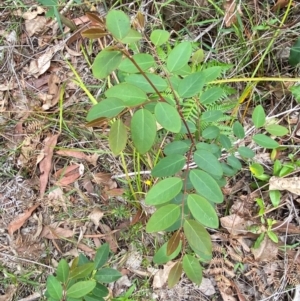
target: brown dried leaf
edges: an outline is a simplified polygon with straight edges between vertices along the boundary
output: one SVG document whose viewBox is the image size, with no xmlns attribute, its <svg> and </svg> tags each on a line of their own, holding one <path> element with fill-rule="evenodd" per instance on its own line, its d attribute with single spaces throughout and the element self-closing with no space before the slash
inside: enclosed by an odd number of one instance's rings
<svg viewBox="0 0 300 301">
<path fill-rule="evenodd" d="M 59 134 L 48 137 L 44 140 L 45 147 L 44 145 L 44 151 L 43 149 L 44 156 L 43 160 L 39 163 L 39 168 L 41 173 L 40 178 L 40 197 L 43 197 L 44 194 L 46 189 L 50 171 L 51 171 L 52 160 L 53 154 L 53 150 L 57 143 L 57 140 L 59 136 Z"/>
<path fill-rule="evenodd" d="M 62 186 L 66 186 L 70 184 L 75 182 L 81 175 L 82 174 L 80 170 L 81 166 L 82 165 L 73 164 L 75 165 L 68 166 L 67 168 L 63 168 L 57 171 L 55 175 L 55 178 L 59 178 L 59 179 L 56 183 L 57 185 Z"/>
<path fill-rule="evenodd" d="M 35 34 L 40 32 L 45 28 L 47 21 L 47 19 L 43 16 L 38 16 L 37 18 L 29 20 L 25 20 L 25 28 L 29 37 L 31 37 Z"/>
<path fill-rule="evenodd" d="M 99 208 L 94 208 L 91 213 L 90 213 L 88 217 L 89 217 L 89 218 L 95 225 L 97 228 L 99 225 L 99 223 L 102 218 L 104 214 Z"/>
<path fill-rule="evenodd" d="M 244 234 L 248 232 L 249 226 L 253 225 L 254 223 L 250 221 L 247 221 L 239 216 L 235 214 L 231 214 L 233 215 L 226 216 L 221 218 L 220 220 L 222 227 L 226 228 L 230 234 L 235 235 Z"/>
<path fill-rule="evenodd" d="M 254 256 L 255 260 L 260 261 L 271 261 L 276 259 L 277 257 L 278 251 L 278 247 L 274 242 L 269 239 L 267 235 L 265 235 L 264 239 L 261 243 L 259 247 L 259 248 L 256 249 L 252 248 L 251 250 Z"/>
<path fill-rule="evenodd" d="M 37 16 L 42 14 L 46 12 L 45 11 L 42 7 L 38 6 L 33 6 L 29 8 L 29 10 L 22 14 L 23 19 L 27 20 L 31 20 L 36 18 Z"/>
<path fill-rule="evenodd" d="M 225 12 L 224 16 L 225 26 L 228 27 L 229 27 L 237 22 L 237 14 L 243 15 L 242 14 L 239 4 L 237 7 L 237 4 L 235 0 L 225 0 L 223 4 L 223 5 Z"/>
<path fill-rule="evenodd" d="M 287 190 L 295 194 L 300 195 L 300 177 L 287 178 L 271 177 L 269 181 L 269 190 Z"/>
<path fill-rule="evenodd" d="M 107 186 L 108 190 L 114 189 L 117 188 L 117 183 L 113 180 L 111 178 L 111 174 L 107 173 L 99 172 L 101 173 L 94 174 L 94 181 L 95 183 L 100 184 Z"/>
<path fill-rule="evenodd" d="M 17 287 L 13 285 L 9 285 L 6 289 L 5 294 L 0 296 L 0 301 L 9 301 L 13 300 L 13 296 L 17 289 Z"/>
<path fill-rule="evenodd" d="M 59 89 L 58 85 L 60 82 L 60 80 L 58 76 L 54 73 L 53 73 L 49 76 L 48 81 L 48 93 L 54 95 L 56 95 L 58 93 Z"/>
<path fill-rule="evenodd" d="M 168 262 L 167 264 L 163 266 L 163 269 L 160 269 L 154 276 L 152 286 L 155 289 L 159 289 L 164 287 L 167 282 L 169 274 L 171 270 L 176 263 L 177 262 Z"/>
<path fill-rule="evenodd" d="M 276 11 L 283 8 L 287 6 L 289 2 L 289 0 L 278 0 L 274 6 L 273 6 L 271 10 L 274 11 Z"/>
<path fill-rule="evenodd" d="M 43 230 L 40 236 L 49 239 L 56 239 L 73 237 L 74 235 L 74 231 L 69 229 L 66 229 L 61 227 L 57 227 L 57 223 L 54 224 L 46 226 L 44 226 Z"/>
<path fill-rule="evenodd" d="M 86 155 L 85 153 L 80 151 L 70 150 L 64 149 L 66 150 L 60 150 L 56 152 L 56 154 L 69 157 L 73 157 L 78 159 L 82 159 L 90 163 L 94 166 L 98 165 L 97 164 L 97 161 L 99 157 L 99 155 L 97 154 L 90 155 Z"/>
<path fill-rule="evenodd" d="M 106 224 L 99 223 L 99 227 L 100 227 L 102 233 L 107 235 L 104 238 L 107 243 L 109 244 L 110 248 L 113 253 L 116 253 L 118 248 L 118 244 L 115 236 L 111 230 L 109 226 L 105 225 Z"/>
<path fill-rule="evenodd" d="M 10 236 L 12 236 L 14 232 L 22 227 L 23 225 L 31 215 L 34 210 L 39 206 L 39 204 L 35 204 L 35 205 L 26 210 L 25 212 L 17 216 L 14 220 L 9 223 L 8 228 L 8 232 Z"/>
</svg>

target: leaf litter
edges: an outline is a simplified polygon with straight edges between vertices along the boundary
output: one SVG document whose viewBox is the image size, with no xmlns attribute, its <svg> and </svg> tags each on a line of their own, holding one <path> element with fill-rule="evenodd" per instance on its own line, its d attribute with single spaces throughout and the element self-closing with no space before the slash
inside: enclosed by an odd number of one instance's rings
<svg viewBox="0 0 300 301">
<path fill-rule="evenodd" d="M 1 112 L 19 111 L 13 117 L 25 131 L 14 132 L 10 139 L 16 147 L 20 145 L 21 154 L 16 156 L 20 168 L 25 169 L 28 165 L 32 167 L 27 170 L 31 185 L 27 181 L 24 185 L 36 194 L 20 211 L 18 200 L 26 198 L 25 190 L 19 189 L 14 201 L 8 206 L 7 200 L 1 199 L 0 208 L 4 203 L 6 212 L 10 209 L 16 213 L 13 219 L 5 227 L 19 252 L 25 258 L 28 252 L 34 252 L 34 248 L 30 249 L 30 242 L 33 246 L 48 239 L 54 255 L 58 251 L 62 256 L 68 254 L 78 255 L 79 250 L 92 257 L 94 253 L 94 246 L 98 246 L 105 240 L 116 255 L 124 245 L 117 238 L 116 234 L 118 230 L 114 223 L 109 220 L 110 212 L 113 208 L 108 206 L 117 196 L 121 199 L 125 189 L 112 179 L 108 167 L 104 168 L 106 160 L 100 152 L 81 151 L 81 148 L 90 147 L 86 142 L 96 138 L 88 133 L 86 139 L 70 137 L 60 132 L 57 126 L 51 124 L 51 129 L 41 128 L 40 123 L 30 124 L 24 122 L 44 111 L 54 115 L 58 110 L 58 97 L 61 84 L 70 77 L 69 69 L 62 63 L 58 64 L 56 59 L 66 55 L 83 75 L 89 67 L 83 63 L 80 50 L 73 42 L 81 44 L 78 35 L 71 35 L 72 42 L 51 38 L 57 34 L 57 27 L 53 25 L 51 34 L 47 33 L 50 24 L 56 25 L 44 16 L 45 10 L 38 6 L 25 12 L 15 10 L 14 14 L 23 18 L 26 32 L 30 39 L 38 38 L 37 50 L 31 49 L 30 60 L 18 62 L 23 66 L 17 76 L 7 76 L 0 85 L 2 103 Z M 277 288 L 285 268 L 291 275 L 286 281 L 293 283 L 291 269 L 298 270 L 300 263 L 296 261 L 296 267 L 289 263 L 286 268 L 281 259 L 285 255 L 291 262 L 298 256 L 290 250 L 283 251 L 266 237 L 258 249 L 253 251 L 249 247 L 259 234 L 252 232 L 253 226 L 260 224 L 255 207 L 255 197 L 245 198 L 240 192 L 246 185 L 234 186 L 228 194 L 228 198 L 234 197 L 237 210 L 221 218 L 222 227 L 214 251 L 216 259 L 204 271 L 205 277 L 200 287 L 195 288 L 183 278 L 173 291 L 165 289 L 168 272 L 173 268 L 166 265 L 155 274 L 152 284 L 155 293 L 160 297 L 165 296 L 162 300 L 182 300 L 186 293 L 181 292 L 183 286 L 201 292 L 202 296 L 212 296 L 219 291 L 224 300 L 233 300 L 236 292 L 240 301 L 246 296 L 267 297 L 274 293 L 270 286 Z M 271 178 L 269 190 L 276 189 L 299 195 L 299 178 Z M 235 1 L 224 1 L 224 24 L 229 28 L 237 24 L 237 18 L 244 18 L 241 9 Z M 297 234 L 299 223 L 281 221 L 282 216 L 274 216 L 278 222 L 274 226 L 282 241 L 286 233 Z M 84 94 L 78 94 L 77 88 L 68 81 L 63 105 L 66 109 L 68 100 L 72 109 L 84 98 Z M 256 292 L 249 290 L 238 281 L 234 268 L 238 264 L 244 265 L 245 269 L 240 271 L 244 282 L 248 281 L 254 285 Z M 121 286 L 128 287 L 133 277 L 139 274 L 148 277 L 152 274 L 141 269 L 123 280 Z M 16 31 L 0 33 L 12 48 L 15 41 Z M 62 223 L 58 223 L 58 213 L 66 213 L 72 209 L 74 216 Z M 278 0 L 271 10 L 275 11 L 286 9 L 287 1 Z M 72 19 L 77 26 L 85 24 L 90 20 L 84 15 Z M 145 219 L 140 212 L 132 212 L 133 225 Z M 73 126 L 75 113 L 66 116 L 66 126 Z M 19 107 L 14 107 L 8 97 L 9 90 Z M 99 150 L 106 147 L 95 143 L 92 148 Z M 73 249 L 66 243 L 67 239 L 74 240 Z M 34 87 L 28 95 L 23 93 L 30 86 Z M 12 294 L 8 289 L 5 296 L 10 300 Z M 296 210 L 292 201 L 289 205 L 290 210 Z M 64 147 L 59 150 L 54 150 L 58 144 Z M 25 241 L 24 236 L 31 237 L 32 241 Z M 30 132 L 34 132 L 35 136 L 24 136 Z M 262 160 L 268 165 L 262 153 L 260 153 Z M 67 145 L 63 143 L 67 136 L 69 140 Z M 96 84 L 88 77 L 89 84 Z M 16 182 L 6 182 L 11 184 L 17 187 Z M 20 41 L 26 45 L 24 36 Z M 81 187 L 88 187 L 83 193 Z M 50 212 L 43 217 L 43 211 Z M 251 181 L 246 175 L 245 182 Z M 51 121 L 45 117 L 46 124 Z M 33 225 L 34 233 L 29 231 Z M 76 224 L 71 220 L 80 220 Z M 121 204 L 116 202 L 116 207 Z M 40 131 L 38 135 L 36 129 Z"/>
</svg>

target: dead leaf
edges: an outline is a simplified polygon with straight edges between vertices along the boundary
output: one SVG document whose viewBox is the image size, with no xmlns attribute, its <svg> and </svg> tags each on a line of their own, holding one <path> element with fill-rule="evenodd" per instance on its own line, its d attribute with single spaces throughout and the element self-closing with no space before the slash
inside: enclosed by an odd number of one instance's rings
<svg viewBox="0 0 300 301">
<path fill-rule="evenodd" d="M 58 187 L 55 189 L 50 191 L 48 195 L 48 198 L 52 206 L 56 208 L 57 206 L 58 208 L 62 207 L 66 213 L 68 211 L 67 204 L 67 200 L 66 200 L 63 192 L 61 188 L 59 187 Z M 60 209 L 56 210 L 54 208 L 54 211 L 58 211 Z"/>
<path fill-rule="evenodd" d="M 200 287 L 199 285 L 199 289 L 204 295 L 209 296 L 214 295 L 216 293 L 215 288 L 211 280 L 207 278 L 203 278 Z"/>
<path fill-rule="evenodd" d="M 62 42 L 52 47 L 48 48 L 47 49 L 38 59 L 34 60 L 31 61 L 28 70 L 27 69 L 28 74 L 38 77 L 40 75 L 41 75 L 46 72 L 49 68 L 50 67 L 52 58 L 57 51 L 61 50 L 64 46 L 64 42 Z"/>
<path fill-rule="evenodd" d="M 110 227 L 104 224 L 100 223 L 99 224 L 99 228 L 100 228 L 102 233 L 107 235 L 104 238 L 107 243 L 109 244 L 110 248 L 113 253 L 116 253 L 118 248 L 118 244 L 114 234 L 113 235 L 114 231 L 111 231 Z"/>
<path fill-rule="evenodd" d="M 0 296 L 0 301 L 11 301 L 13 298 L 13 296 L 17 289 L 17 287 L 13 285 L 9 285 L 6 289 L 5 294 Z"/>
<path fill-rule="evenodd" d="M 58 93 L 59 89 L 58 85 L 60 82 L 60 80 L 58 76 L 54 73 L 50 75 L 48 79 L 48 93 L 54 95 L 56 95 Z"/>
<path fill-rule="evenodd" d="M 29 10 L 22 14 L 23 19 L 27 20 L 31 20 L 36 18 L 37 16 L 42 14 L 46 12 L 45 11 L 42 7 L 38 6 L 33 6 L 29 8 Z"/>
<path fill-rule="evenodd" d="M 90 163 L 94 166 L 97 166 L 97 161 L 99 157 L 99 155 L 97 154 L 90 155 L 86 155 L 86 154 L 80 151 L 70 150 L 60 150 L 56 152 L 56 154 L 69 157 L 73 157 L 78 159 L 82 159 Z"/>
<path fill-rule="evenodd" d="M 78 249 L 80 249 L 86 253 L 86 254 L 90 256 L 94 256 L 96 254 L 95 250 L 89 247 L 82 243 L 80 243 L 77 245 Z"/>
<path fill-rule="evenodd" d="M 98 208 L 94 208 L 91 213 L 90 213 L 88 217 L 89 217 L 89 218 L 94 224 L 97 228 L 98 228 L 100 220 L 101 220 L 104 215 L 104 213 Z"/>
<path fill-rule="evenodd" d="M 176 263 L 177 262 L 169 262 L 163 266 L 163 269 L 160 269 L 154 276 L 152 286 L 154 289 L 158 289 L 162 288 L 166 285 L 170 271 Z"/>
<path fill-rule="evenodd" d="M 111 174 L 107 173 L 99 172 L 101 173 L 94 174 L 94 182 L 100 185 L 101 184 L 107 186 L 108 190 L 114 189 L 117 188 L 117 183 L 111 178 Z"/>
<path fill-rule="evenodd" d="M 252 221 L 248 221 L 239 216 L 235 214 L 234 214 L 220 218 L 220 220 L 222 227 L 226 228 L 229 233 L 233 235 L 246 234 L 244 233 L 250 232 L 246 229 L 249 229 L 250 226 L 254 224 Z"/>
<path fill-rule="evenodd" d="M 14 232 L 22 227 L 23 225 L 31 215 L 32 213 L 40 204 L 36 204 L 25 211 L 21 214 L 16 217 L 13 221 L 9 223 L 8 228 L 8 232 L 10 236 L 12 236 Z"/>
<path fill-rule="evenodd" d="M 53 240 L 54 239 L 66 238 L 73 237 L 75 233 L 74 232 L 73 230 L 67 229 L 61 227 L 57 227 L 57 223 L 55 223 L 44 227 L 40 236 L 45 238 Z"/>
<path fill-rule="evenodd" d="M 261 243 L 259 247 L 256 249 L 252 248 L 251 250 L 254 256 L 255 260 L 260 261 L 271 261 L 276 259 L 277 257 L 278 251 L 278 247 L 274 242 L 269 239 L 267 235 L 265 235 L 264 239 Z"/>
<path fill-rule="evenodd" d="M 295 194 L 300 195 L 300 177 L 287 178 L 271 177 L 269 181 L 269 190 L 287 190 Z"/>
<path fill-rule="evenodd" d="M 273 6 L 271 10 L 274 11 L 276 11 L 283 8 L 287 6 L 289 2 L 289 0 L 278 0 L 274 6 Z"/>
<path fill-rule="evenodd" d="M 43 141 L 45 145 L 43 150 L 44 156 L 43 160 L 39 163 L 39 168 L 41 173 L 40 178 L 40 197 L 42 198 L 46 190 L 47 185 L 50 171 L 51 171 L 53 152 L 55 145 L 56 147 L 58 136 L 59 138 L 59 134 L 48 137 Z"/>
<path fill-rule="evenodd" d="M 224 9 L 225 11 L 224 18 L 225 26 L 228 27 L 229 27 L 237 22 L 237 14 L 243 15 L 242 14 L 240 7 L 240 5 L 237 6 L 237 4 L 235 0 L 225 0 L 223 4 Z"/>
<path fill-rule="evenodd" d="M 0 91 L 5 91 L 12 90 L 18 87 L 16 83 L 14 83 L 10 82 L 10 83 L 7 82 L 5 83 L 0 84 Z"/>
<path fill-rule="evenodd" d="M 80 165 L 74 164 L 75 165 L 68 166 L 65 168 L 63 168 L 56 172 L 54 176 L 56 177 L 54 178 L 59 178 L 56 184 L 60 186 L 66 186 L 70 184 L 75 182 L 81 175 L 80 169 Z"/>
<path fill-rule="evenodd" d="M 25 28 L 29 37 L 31 37 L 35 34 L 40 32 L 45 28 L 47 21 L 47 19 L 43 16 L 39 16 L 34 19 L 26 20 L 25 21 Z"/>
</svg>

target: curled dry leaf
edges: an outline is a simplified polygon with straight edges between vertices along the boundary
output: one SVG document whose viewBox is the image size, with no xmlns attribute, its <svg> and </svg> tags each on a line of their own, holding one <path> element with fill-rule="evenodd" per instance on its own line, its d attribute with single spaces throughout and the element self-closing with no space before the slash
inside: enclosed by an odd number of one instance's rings
<svg viewBox="0 0 300 301">
<path fill-rule="evenodd" d="M 99 223 L 102 218 L 104 214 L 99 208 L 94 208 L 92 212 L 88 215 L 89 219 L 93 222 L 96 227 L 100 226 L 99 225 Z"/>
<path fill-rule="evenodd" d="M 271 10 L 274 11 L 276 11 L 283 8 L 287 6 L 289 2 L 289 0 L 278 0 L 274 6 L 273 6 Z"/>
<path fill-rule="evenodd" d="M 287 190 L 295 194 L 300 195 L 300 177 L 287 178 L 271 177 L 269 181 L 269 190 Z"/>
<path fill-rule="evenodd" d="M 58 187 L 55 189 L 50 191 L 48 195 L 48 199 L 53 207 L 55 208 L 59 208 L 62 207 L 66 213 L 67 211 L 67 201 L 61 188 L 59 187 Z M 58 211 L 56 210 L 54 209 L 54 211 Z"/>
<path fill-rule="evenodd" d="M 40 32 L 45 28 L 47 21 L 47 19 L 43 16 L 38 16 L 37 18 L 29 20 L 25 20 L 25 28 L 29 37 L 31 37 L 35 34 Z"/>
<path fill-rule="evenodd" d="M 58 135 L 54 135 L 50 137 L 47 137 L 44 142 L 45 145 L 43 150 L 44 156 L 43 160 L 39 163 L 39 168 L 41 173 L 40 178 L 40 197 L 43 197 L 44 194 L 47 186 L 49 175 L 51 169 L 53 153 L 53 150 L 57 143 L 57 141 L 59 134 Z"/>
<path fill-rule="evenodd" d="M 22 14 L 23 19 L 27 20 L 31 20 L 35 18 L 36 18 L 36 16 L 40 15 L 44 13 L 45 13 L 45 11 L 42 7 L 38 6 L 31 6 L 29 10 Z"/>
<path fill-rule="evenodd" d="M 243 234 L 247 233 L 250 226 L 254 224 L 253 222 L 249 221 L 247 221 L 241 217 L 235 214 L 231 214 L 233 215 L 226 216 L 221 218 L 220 220 L 222 227 L 226 228 L 229 233 L 233 235 L 236 235 Z"/>
<path fill-rule="evenodd" d="M 99 155 L 97 154 L 90 155 L 86 155 L 85 153 L 80 151 L 70 150 L 64 149 L 66 150 L 60 150 L 56 152 L 56 154 L 69 157 L 73 157 L 79 159 L 81 159 L 87 161 L 87 162 L 92 164 L 93 166 L 97 166 L 97 161 L 99 157 Z"/>
<path fill-rule="evenodd" d="M 74 232 L 73 230 L 67 229 L 61 227 L 57 227 L 57 226 L 56 222 L 55 224 L 44 226 L 40 236 L 49 239 L 56 239 L 73 237 L 75 233 Z"/>
<path fill-rule="evenodd" d="M 56 183 L 57 185 L 62 186 L 66 186 L 70 184 L 75 182 L 81 175 L 81 173 L 80 169 L 81 165 L 73 164 L 75 165 L 68 166 L 67 168 L 63 168 L 58 171 L 55 175 L 56 178 L 58 178 L 58 180 Z"/>
<path fill-rule="evenodd" d="M 34 210 L 40 205 L 38 204 L 36 204 L 28 209 L 23 213 L 19 215 L 12 221 L 10 223 L 8 226 L 8 232 L 10 236 L 12 236 L 14 232 L 22 227 L 23 225 L 31 215 Z"/>
<path fill-rule="evenodd" d="M 277 258 L 278 251 L 278 247 L 274 242 L 269 239 L 267 235 L 265 235 L 264 239 L 261 243 L 259 247 L 260 248 L 255 249 L 253 248 L 251 249 L 254 256 L 255 260 L 260 261 L 271 261 Z"/>
<path fill-rule="evenodd" d="M 170 271 L 176 263 L 177 262 L 169 262 L 163 266 L 163 269 L 160 269 L 154 276 L 152 286 L 154 289 L 158 289 L 162 288 L 166 285 Z"/>
</svg>

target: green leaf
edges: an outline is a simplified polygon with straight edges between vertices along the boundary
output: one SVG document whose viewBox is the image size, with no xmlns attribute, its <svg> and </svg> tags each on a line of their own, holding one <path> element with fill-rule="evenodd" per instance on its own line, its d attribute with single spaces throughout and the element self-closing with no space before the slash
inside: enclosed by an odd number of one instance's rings
<svg viewBox="0 0 300 301">
<path fill-rule="evenodd" d="M 111 127 L 109 134 L 109 145 L 114 155 L 118 155 L 119 153 L 123 151 L 126 146 L 127 138 L 127 131 L 125 126 L 122 121 L 119 119 L 115 121 Z"/>
<path fill-rule="evenodd" d="M 202 149 L 198 149 L 194 154 L 194 160 L 198 167 L 211 174 L 217 177 L 221 177 L 223 175 L 223 171 L 220 163 L 216 157 L 210 152 L 206 150 Z"/>
<path fill-rule="evenodd" d="M 78 257 L 78 265 L 77 265 L 78 267 L 83 265 L 87 263 L 90 263 L 91 262 L 84 254 L 80 253 Z"/>
<path fill-rule="evenodd" d="M 145 109 L 140 109 L 134 113 L 131 122 L 131 133 L 133 142 L 139 153 L 143 154 L 147 152 L 152 146 L 155 140 L 156 134 L 156 121 L 154 115 L 149 111 Z"/>
<path fill-rule="evenodd" d="M 257 105 L 253 111 L 252 116 L 252 120 L 254 124 L 255 127 L 258 128 L 262 127 L 265 124 L 266 118 L 265 112 L 262 106 L 260 105 Z"/>
<path fill-rule="evenodd" d="M 221 98 L 224 93 L 223 94 L 223 89 L 219 87 L 211 87 L 201 94 L 200 99 L 200 103 L 203 104 L 208 105 L 206 104 L 211 104 L 217 101 Z"/>
<path fill-rule="evenodd" d="M 105 297 L 109 294 L 109 290 L 103 285 L 99 283 L 97 283 L 95 288 L 93 289 L 92 294 L 98 297 Z"/>
<path fill-rule="evenodd" d="M 193 250 L 200 258 L 201 260 L 208 261 L 212 258 L 212 244 L 209 233 L 206 230 L 203 226 L 196 221 L 194 220 L 185 220 L 183 227 L 184 231 L 184 233 L 190 246 Z"/>
<path fill-rule="evenodd" d="M 84 296 L 84 300 L 87 301 L 105 301 L 103 298 L 99 297 L 89 294 L 89 295 Z M 69 299 L 65 300 L 68 301 L 69 301 Z M 81 299 L 76 299 L 79 300 L 81 301 Z"/>
<path fill-rule="evenodd" d="M 96 272 L 95 277 L 96 280 L 102 283 L 110 283 L 116 281 L 123 276 L 122 275 L 119 271 L 118 271 L 114 269 L 110 268 L 103 268 Z"/>
<path fill-rule="evenodd" d="M 139 88 L 134 85 L 127 83 L 122 83 L 112 87 L 105 92 L 106 97 L 113 97 L 122 99 L 122 100 L 126 106 L 135 106 L 139 105 L 143 103 L 147 100 L 147 96 L 145 92 Z"/>
<path fill-rule="evenodd" d="M 168 228 L 174 224 L 176 222 L 180 215 L 181 211 L 181 207 L 177 205 L 173 204 L 168 204 L 156 210 L 149 220 L 146 226 L 146 231 L 149 233 L 157 232 L 162 231 Z"/>
<path fill-rule="evenodd" d="M 275 207 L 279 206 L 281 199 L 281 194 L 279 190 L 270 190 L 269 193 L 270 199 L 272 203 L 273 206 Z"/>
<path fill-rule="evenodd" d="M 171 269 L 169 274 L 168 277 L 168 286 L 169 288 L 173 288 L 179 281 L 182 273 L 182 264 L 179 260 Z"/>
<path fill-rule="evenodd" d="M 159 124 L 164 128 L 169 131 L 174 133 L 178 133 L 180 131 L 181 127 L 181 120 L 180 116 L 178 112 L 174 107 L 167 103 L 163 102 L 159 102 L 155 107 L 155 116 Z"/>
<path fill-rule="evenodd" d="M 223 115 L 222 111 L 218 110 L 210 110 L 202 113 L 201 117 L 201 121 L 204 122 L 214 122 L 219 120 Z"/>
<path fill-rule="evenodd" d="M 234 134 L 237 138 L 242 139 L 245 137 L 245 132 L 243 126 L 237 121 L 235 122 L 234 122 L 233 126 L 233 130 Z"/>
<path fill-rule="evenodd" d="M 180 69 L 185 66 L 188 62 L 190 58 L 192 51 L 192 47 L 190 42 L 183 42 L 173 48 L 169 55 L 167 59 L 167 67 L 170 72 L 173 72 Z"/>
<path fill-rule="evenodd" d="M 193 55 L 191 59 L 192 63 L 196 65 L 201 64 L 199 63 L 203 62 L 205 56 L 204 53 L 203 49 L 198 49 Z"/>
<path fill-rule="evenodd" d="M 111 118 L 117 116 L 120 112 L 124 110 L 125 106 L 122 100 L 118 98 L 112 97 L 113 98 L 108 98 L 103 100 L 97 104 L 92 107 L 89 111 L 87 117 L 87 121 L 91 121 L 101 117 Z"/>
<path fill-rule="evenodd" d="M 246 147 L 242 146 L 238 148 L 238 151 L 241 156 L 245 158 L 253 158 L 255 155 L 254 151 L 252 150 L 248 147 Z"/>
<path fill-rule="evenodd" d="M 274 124 L 270 125 L 268 125 L 265 127 L 266 131 L 272 135 L 281 137 L 282 136 L 283 136 L 289 133 L 288 129 L 280 125 Z"/>
<path fill-rule="evenodd" d="M 186 98 L 191 97 L 199 93 L 202 89 L 205 83 L 205 79 L 203 73 L 201 72 L 196 72 L 192 74 L 187 76 L 181 81 L 180 81 L 177 92 L 181 98 Z"/>
<path fill-rule="evenodd" d="M 131 44 L 137 42 L 142 39 L 142 34 L 137 31 L 133 29 L 130 29 L 128 33 L 121 41 L 122 43 L 127 44 Z"/>
<path fill-rule="evenodd" d="M 179 245 L 175 251 L 171 254 L 168 257 L 167 252 L 167 248 L 168 242 L 164 243 L 162 247 L 160 247 L 158 251 L 155 254 L 153 258 L 153 261 L 154 263 L 159 265 L 164 264 L 172 260 L 177 257 L 181 250 L 182 245 L 182 241 L 180 241 Z"/>
<path fill-rule="evenodd" d="M 146 93 L 154 93 L 156 92 L 146 79 L 143 74 L 131 74 L 125 78 L 125 81 L 138 87 L 144 91 Z M 145 73 L 145 74 L 159 92 L 165 91 L 168 86 L 166 80 L 155 74 L 149 73 Z"/>
<path fill-rule="evenodd" d="M 202 137 L 205 139 L 214 139 L 218 137 L 220 133 L 220 129 L 216 126 L 210 126 L 205 129 L 204 129 L 202 133 Z"/>
<path fill-rule="evenodd" d="M 290 51 L 289 60 L 289 64 L 294 67 L 298 65 L 300 62 L 300 38 L 298 38 L 291 48 Z"/>
<path fill-rule="evenodd" d="M 143 71 L 147 70 L 154 65 L 155 62 L 153 57 L 149 54 L 140 53 L 133 55 L 132 58 L 136 63 Z M 124 72 L 131 73 L 138 73 L 140 72 L 137 68 L 129 58 L 125 58 L 120 64 L 118 68 L 120 70 Z"/>
<path fill-rule="evenodd" d="M 204 198 L 196 194 L 190 194 L 187 199 L 187 203 L 190 210 L 194 218 L 203 225 L 207 227 L 214 228 L 218 228 L 219 224 L 218 216 L 217 215 L 215 210 L 209 202 Z"/>
<path fill-rule="evenodd" d="M 182 170 L 186 162 L 186 158 L 185 157 L 181 155 L 175 154 L 176 155 L 171 155 L 164 158 L 159 161 L 157 165 L 153 168 L 151 174 L 155 177 L 165 177 L 173 175 Z"/>
<path fill-rule="evenodd" d="M 61 282 L 65 284 L 69 276 L 69 266 L 66 260 L 65 259 L 61 259 L 58 264 L 58 265 L 56 273 L 56 278 Z"/>
<path fill-rule="evenodd" d="M 73 269 L 71 268 L 70 272 L 69 279 L 78 279 L 83 278 L 89 276 L 94 269 L 94 263 L 92 262 L 88 263 L 87 263 Z"/>
<path fill-rule="evenodd" d="M 46 283 L 47 289 L 47 291 L 50 296 L 51 297 L 56 300 L 60 300 L 62 298 L 63 294 L 63 289 L 61 284 L 58 280 L 57 278 L 52 275 L 49 275 L 47 279 L 47 285 Z"/>
<path fill-rule="evenodd" d="M 76 283 L 69 288 L 66 293 L 67 297 L 76 298 L 80 298 L 86 295 L 94 289 L 96 285 L 96 282 L 93 280 L 88 280 L 86 281 L 81 281 Z"/>
<path fill-rule="evenodd" d="M 145 203 L 148 205 L 158 205 L 163 204 L 170 201 L 172 199 L 180 192 L 183 186 L 183 183 L 181 179 L 176 177 L 171 177 L 173 178 L 168 178 L 163 180 L 159 182 L 150 189 L 145 199 Z"/>
<path fill-rule="evenodd" d="M 275 243 L 278 243 L 279 239 L 278 241 L 278 236 L 272 231 L 267 231 L 267 234 L 270 239 Z"/>
<path fill-rule="evenodd" d="M 222 146 L 227 150 L 229 150 L 232 146 L 232 144 L 229 138 L 226 136 L 222 134 L 219 136 L 219 140 Z"/>
<path fill-rule="evenodd" d="M 156 46 L 159 46 L 167 42 L 169 38 L 170 34 L 168 31 L 157 29 L 158 30 L 153 30 L 150 36 L 150 39 L 152 43 Z"/>
<path fill-rule="evenodd" d="M 224 175 L 229 177 L 234 176 L 237 172 L 238 171 L 225 163 L 223 161 L 221 164 L 223 171 Z"/>
<path fill-rule="evenodd" d="M 190 146 L 189 144 L 183 141 L 173 141 L 165 146 L 164 151 L 165 155 L 170 156 L 168 155 L 180 154 L 184 154 L 189 150 Z"/>
<path fill-rule="evenodd" d="M 109 254 L 109 245 L 106 243 L 104 243 L 97 251 L 94 260 L 94 265 L 95 269 L 99 269 L 100 268 L 107 262 Z"/>
<path fill-rule="evenodd" d="M 265 148 L 272 149 L 279 147 L 279 145 L 276 141 L 269 137 L 263 134 L 257 134 L 253 136 L 253 140 L 259 145 Z"/>
<path fill-rule="evenodd" d="M 242 169 L 242 165 L 240 161 L 235 156 L 231 155 L 227 158 L 227 161 L 228 165 L 229 165 L 235 169 L 238 170 Z"/>
<path fill-rule="evenodd" d="M 190 255 L 186 254 L 185 254 L 183 258 L 183 269 L 187 276 L 190 280 L 198 285 L 200 285 L 202 281 L 202 268 L 198 260 L 194 257 Z"/>
<path fill-rule="evenodd" d="M 199 170 L 192 170 L 189 175 L 189 177 L 193 185 L 197 192 L 209 201 L 213 202 L 214 203 L 222 203 L 224 198 L 221 190 L 219 186 L 215 180 L 207 173 L 203 171 Z"/>
<path fill-rule="evenodd" d="M 191 67 L 187 64 L 185 65 L 181 68 L 180 69 L 173 72 L 174 74 L 182 76 L 186 76 L 191 74 L 192 72 L 192 71 Z"/>
<path fill-rule="evenodd" d="M 109 75 L 118 67 L 122 60 L 122 53 L 119 51 L 114 51 L 109 49 L 105 49 L 100 52 L 96 57 L 92 66 L 92 71 L 95 78 L 101 79 L 106 77 Z"/>
<path fill-rule="evenodd" d="M 127 36 L 131 28 L 130 21 L 129 17 L 123 12 L 119 10 L 112 10 L 110 11 L 109 11 L 106 17 L 106 26 L 108 30 L 115 38 L 120 40 Z"/>
<path fill-rule="evenodd" d="M 221 74 L 222 70 L 220 66 L 213 66 L 215 67 L 210 67 L 202 71 L 205 78 L 205 83 L 208 83 L 218 78 Z"/>
<path fill-rule="evenodd" d="M 260 176 L 264 173 L 264 169 L 262 165 L 258 163 L 254 163 L 250 165 L 250 170 L 252 174 L 256 176 Z"/>
</svg>

